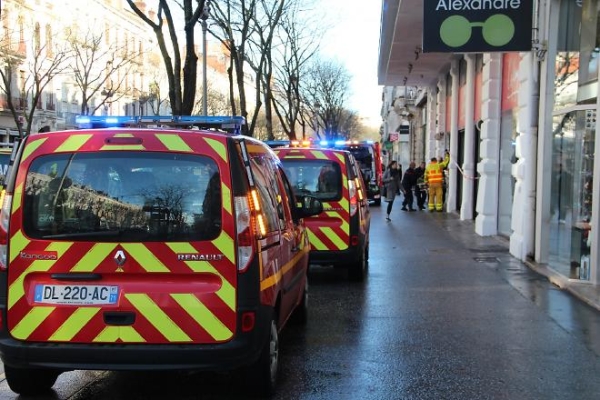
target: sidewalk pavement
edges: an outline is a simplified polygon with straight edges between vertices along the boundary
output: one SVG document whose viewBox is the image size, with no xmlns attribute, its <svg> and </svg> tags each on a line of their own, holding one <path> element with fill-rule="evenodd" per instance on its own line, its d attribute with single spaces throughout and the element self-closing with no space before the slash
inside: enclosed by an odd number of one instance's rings
<svg viewBox="0 0 600 400">
<path fill-rule="evenodd" d="M 507 238 L 500 236 L 483 237 L 475 233 L 474 221 L 461 221 L 456 213 L 420 211 L 420 213 L 427 213 L 431 218 L 431 222 L 435 221 L 439 223 L 447 230 L 451 232 L 453 237 L 458 238 L 463 242 L 469 244 L 474 252 L 485 258 L 486 255 L 492 255 L 501 249 L 508 254 L 507 257 L 511 257 L 515 262 L 519 262 L 525 265 L 535 272 L 545 277 L 554 285 L 562 290 L 566 291 L 590 306 L 600 311 L 600 285 L 595 285 L 587 281 L 583 281 L 569 278 L 559 273 L 546 265 L 537 263 L 532 261 L 521 261 L 514 257 L 508 253 L 509 246 L 509 242 Z M 374 212 L 371 217 L 378 218 L 378 212 Z M 382 204 L 382 209 L 385 208 Z"/>
</svg>

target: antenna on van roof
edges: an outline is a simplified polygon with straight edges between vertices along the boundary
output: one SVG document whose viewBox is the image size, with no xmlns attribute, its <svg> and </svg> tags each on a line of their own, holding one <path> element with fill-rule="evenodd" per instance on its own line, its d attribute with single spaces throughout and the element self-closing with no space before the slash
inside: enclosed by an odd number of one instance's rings
<svg viewBox="0 0 600 400">
<path fill-rule="evenodd" d="M 235 134 L 241 134 L 241 127 L 246 124 L 245 118 L 240 116 L 82 116 L 76 116 L 76 124 L 78 129 L 93 129 L 104 128 L 127 127 L 150 128 L 168 128 L 217 130 Z"/>
</svg>

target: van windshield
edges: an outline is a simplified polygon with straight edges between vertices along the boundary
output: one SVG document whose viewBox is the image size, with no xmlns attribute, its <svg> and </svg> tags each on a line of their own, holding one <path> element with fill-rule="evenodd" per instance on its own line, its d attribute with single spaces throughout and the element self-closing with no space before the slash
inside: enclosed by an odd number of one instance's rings
<svg viewBox="0 0 600 400">
<path fill-rule="evenodd" d="M 342 193 L 342 174 L 340 164 L 334 161 L 326 160 L 313 160 L 309 159 L 297 160 L 282 159 L 282 163 L 285 173 L 294 189 L 295 193 L 299 195 L 311 195 L 323 201 L 336 201 L 341 199 Z"/>
<path fill-rule="evenodd" d="M 221 229 L 221 180 L 217 164 L 210 158 L 206 156 L 151 152 L 98 152 L 49 155 L 34 159 L 27 173 L 23 203 L 25 232 L 29 237 L 40 239 L 118 241 L 122 242 L 155 241 L 191 241 L 216 239 Z"/>
</svg>

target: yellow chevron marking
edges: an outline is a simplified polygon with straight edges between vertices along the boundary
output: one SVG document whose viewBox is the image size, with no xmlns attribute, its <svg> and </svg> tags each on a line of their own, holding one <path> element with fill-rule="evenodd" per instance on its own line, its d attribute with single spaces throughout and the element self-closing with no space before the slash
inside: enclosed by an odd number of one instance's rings
<svg viewBox="0 0 600 400">
<path fill-rule="evenodd" d="M 320 230 L 327 238 L 333 242 L 337 249 L 341 250 L 347 248 L 348 246 L 331 228 L 327 227 L 321 227 Z"/>
<path fill-rule="evenodd" d="M 235 263 L 235 245 L 233 239 L 223 230 L 220 235 L 214 240 L 212 242 L 225 256 L 231 263 Z"/>
<path fill-rule="evenodd" d="M 169 341 L 174 342 L 190 342 L 191 338 L 178 326 L 174 323 L 168 315 L 156 304 L 152 300 L 147 294 L 126 294 L 125 296 L 142 315 Z"/>
<path fill-rule="evenodd" d="M 19 229 L 11 238 L 10 243 L 10 253 L 9 262 L 13 262 L 20 253 L 27 245 L 30 241 L 24 236 L 23 231 Z"/>
<path fill-rule="evenodd" d="M 148 250 L 144 244 L 140 243 L 123 243 L 122 246 L 131 256 L 135 258 L 142 268 L 148 272 L 171 272 L 152 252 Z"/>
<path fill-rule="evenodd" d="M 223 184 L 222 185 L 222 207 L 228 214 L 232 215 L 232 209 L 231 202 L 232 204 L 231 197 L 231 192 L 230 188 Z"/>
<path fill-rule="evenodd" d="M 17 186 L 16 185 L 15 190 L 13 196 L 12 208 L 11 213 L 12 214 L 16 213 L 20 208 L 22 203 L 23 193 L 23 185 L 21 184 Z"/>
<path fill-rule="evenodd" d="M 172 151 L 192 152 L 192 150 L 185 142 L 180 136 L 172 134 L 163 134 L 157 133 L 156 136 L 163 144 L 166 148 Z"/>
<path fill-rule="evenodd" d="M 196 297 L 191 294 L 171 294 L 171 296 L 201 327 L 205 329 L 212 338 L 218 341 L 227 340 L 233 336 L 233 332 L 226 326 Z"/>
<path fill-rule="evenodd" d="M 309 233 L 309 241 L 312 247 L 316 250 L 328 250 L 328 249 L 325 245 L 315 234 L 311 229 L 308 229 Z"/>
<path fill-rule="evenodd" d="M 122 342 L 129 343 L 142 343 L 146 340 L 132 327 L 124 327 L 108 326 L 93 339 L 93 342 L 117 342 L 120 338 Z"/>
<path fill-rule="evenodd" d="M 25 295 L 24 288 L 24 280 L 27 274 L 34 272 L 47 272 L 56 262 L 56 260 L 37 260 L 30 263 L 28 268 L 21 273 L 18 278 L 13 281 L 9 288 L 8 305 L 8 310 Z M 24 236 L 20 229 L 11 239 L 11 261 L 15 259 L 18 254 L 22 251 L 29 242 Z M 53 242 L 45 249 L 48 251 L 56 251 L 58 260 L 68 250 L 73 243 L 71 242 Z"/>
<path fill-rule="evenodd" d="M 89 272 L 95 270 L 98 266 L 117 246 L 117 244 L 104 244 L 96 243 L 77 263 L 71 270 L 71 272 Z"/>
<path fill-rule="evenodd" d="M 43 144 L 44 144 L 47 139 L 45 138 L 43 139 L 36 139 L 29 141 L 26 148 L 24 149 L 22 157 L 22 162 L 24 161 Z"/>
<path fill-rule="evenodd" d="M 218 270 L 214 268 L 210 262 L 204 261 L 185 261 L 186 265 L 194 272 L 212 273 L 220 277 L 221 281 L 221 288 L 216 293 L 219 298 L 232 310 L 235 311 L 235 288 L 220 274 Z M 188 243 L 166 243 L 174 253 L 179 253 L 188 254 L 198 252 Z M 236 268 L 232 264 L 231 268 Z"/>
<path fill-rule="evenodd" d="M 339 204 L 344 210 L 349 211 L 349 200 L 345 198 L 342 198 L 339 202 Z"/>
<path fill-rule="evenodd" d="M 54 152 L 68 152 L 75 151 L 81 148 L 93 135 L 76 134 L 68 137 Z"/>
<path fill-rule="evenodd" d="M 282 278 L 284 274 L 285 274 L 296 265 L 300 258 L 306 254 L 310 248 L 306 247 L 296 253 L 292 260 L 287 263 L 281 268 L 273 275 L 261 281 L 260 286 L 260 290 L 262 291 L 271 287 L 277 284 Z"/>
<path fill-rule="evenodd" d="M 228 162 L 226 149 L 224 144 L 216 140 L 208 138 L 204 139 L 215 152 L 226 162 Z"/>
<path fill-rule="evenodd" d="M 80 307 L 55 331 L 49 339 L 51 341 L 70 341 L 101 309 L 100 307 Z"/>
<path fill-rule="evenodd" d="M 311 151 L 311 152 L 317 160 L 318 159 L 330 159 L 321 151 Z"/>
<path fill-rule="evenodd" d="M 343 154 L 339 153 L 334 153 L 335 155 L 342 164 L 345 163 L 345 159 Z"/>
<path fill-rule="evenodd" d="M 334 211 L 329 211 L 331 212 L 326 212 L 326 215 L 332 218 L 337 218 L 339 223 L 340 223 L 340 227 L 343 231 L 345 233 L 349 235 L 349 225 L 348 221 L 344 220 L 344 219 L 338 212 Z"/>
<path fill-rule="evenodd" d="M 11 331 L 12 336 L 18 339 L 24 340 L 28 338 L 39 325 L 54 311 L 55 307 L 33 307 L 18 323 Z"/>
</svg>

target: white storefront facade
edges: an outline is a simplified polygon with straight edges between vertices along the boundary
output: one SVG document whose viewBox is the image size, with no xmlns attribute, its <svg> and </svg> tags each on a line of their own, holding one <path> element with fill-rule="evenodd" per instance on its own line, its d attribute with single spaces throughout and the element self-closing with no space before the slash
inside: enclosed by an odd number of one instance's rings
<svg viewBox="0 0 600 400">
<path fill-rule="evenodd" d="M 391 94 L 405 93 L 408 88 L 420 94 L 407 108 L 413 114 L 409 148 L 424 150 L 410 153 L 411 162 L 441 156 L 446 148 L 451 153 L 445 211 L 457 213 L 462 220 L 472 220 L 474 230 L 482 236 L 499 235 L 510 241 L 510 253 L 519 259 L 549 266 L 572 284 L 599 284 L 598 265 L 599 235 L 594 235 L 592 227 L 600 225 L 597 205 L 600 199 L 600 184 L 594 175 L 600 176 L 600 164 L 593 161 L 600 148 L 594 137 L 597 127 L 598 57 L 600 53 L 600 34 L 597 29 L 600 5 L 598 0 L 570 0 L 532 1 L 531 51 L 479 53 L 419 53 L 422 38 L 409 33 L 403 34 L 403 29 L 423 31 L 422 3 L 408 0 L 384 1 L 380 55 L 379 83 L 385 85 L 382 115 L 385 121 L 398 114 L 391 105 L 398 102 Z M 383 144 L 395 127 L 395 120 L 383 129 Z M 393 37 L 405 37 L 409 43 L 397 44 Z"/>
</svg>

